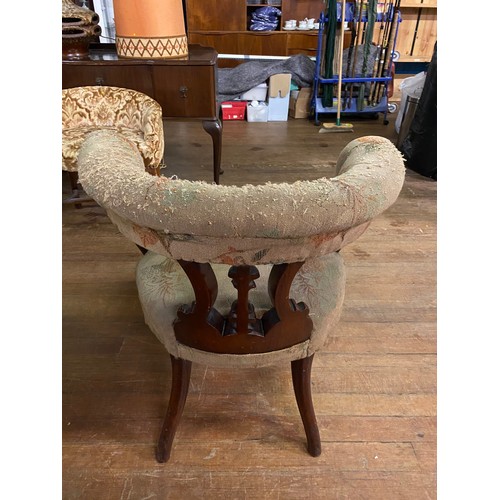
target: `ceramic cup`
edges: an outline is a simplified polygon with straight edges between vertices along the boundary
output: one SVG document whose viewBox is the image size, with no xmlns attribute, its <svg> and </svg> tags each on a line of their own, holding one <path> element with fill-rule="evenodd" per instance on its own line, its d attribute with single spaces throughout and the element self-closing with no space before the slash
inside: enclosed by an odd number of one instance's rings
<svg viewBox="0 0 500 500">
<path fill-rule="evenodd" d="M 295 20 L 289 20 L 285 21 L 285 27 L 288 28 L 295 28 L 297 23 L 297 21 Z"/>
<path fill-rule="evenodd" d="M 303 29 L 307 28 L 307 22 L 305 21 L 299 21 L 299 28 Z"/>
<path fill-rule="evenodd" d="M 311 29 L 313 29 L 314 28 L 315 20 L 314 18 L 309 18 L 311 19 L 307 19 L 307 27 Z"/>
<path fill-rule="evenodd" d="M 319 31 L 320 24 L 321 23 L 318 22 L 314 23 L 313 27 L 314 29 L 318 29 Z"/>
</svg>

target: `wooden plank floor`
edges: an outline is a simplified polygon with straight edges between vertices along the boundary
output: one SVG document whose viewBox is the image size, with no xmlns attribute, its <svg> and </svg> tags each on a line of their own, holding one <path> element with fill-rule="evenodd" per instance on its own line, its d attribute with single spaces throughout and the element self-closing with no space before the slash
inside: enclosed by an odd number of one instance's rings
<svg viewBox="0 0 500 500">
<path fill-rule="evenodd" d="M 331 342 L 314 359 L 312 382 L 314 399 L 323 446 L 322 456 L 313 459 L 306 453 L 304 432 L 295 403 L 288 364 L 265 369 L 233 371 L 194 365 L 188 398 L 169 463 L 161 465 L 154 460 L 154 448 L 168 399 L 171 371 L 167 353 L 145 325 L 135 287 L 134 270 L 141 253 L 119 234 L 100 207 L 90 205 L 80 210 L 63 206 L 63 499 L 324 499 L 416 500 L 436 498 L 436 182 L 409 171 L 398 202 L 374 222 L 363 236 L 343 251 L 349 273 L 343 315 Z M 342 147 L 358 135 L 383 135 L 395 141 L 394 114 L 389 116 L 391 123 L 385 127 L 380 120 L 354 120 L 354 134 L 318 134 L 319 129 L 305 119 L 278 123 L 225 122 L 224 127 L 223 164 L 225 171 L 220 182 L 239 184 L 328 176 Z M 197 122 L 165 122 L 167 175 L 176 174 L 184 178 L 212 180 L 210 139 Z M 62 197 L 69 193 L 66 176 L 62 178 Z"/>
</svg>

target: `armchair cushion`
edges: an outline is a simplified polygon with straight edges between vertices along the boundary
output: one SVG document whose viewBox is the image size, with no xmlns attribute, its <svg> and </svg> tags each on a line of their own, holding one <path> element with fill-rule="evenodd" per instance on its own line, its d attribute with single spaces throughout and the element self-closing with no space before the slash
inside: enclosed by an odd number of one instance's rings
<svg viewBox="0 0 500 500">
<path fill-rule="evenodd" d="M 142 93 L 129 89 L 105 86 L 90 86 L 66 89 L 62 90 L 62 129 L 63 133 L 62 150 L 62 169 L 69 171 L 77 171 L 77 158 L 79 150 L 86 136 L 93 131 L 101 129 L 115 130 L 131 141 L 139 150 L 147 167 L 158 166 L 163 159 L 164 147 L 162 112 L 160 105 L 150 97 Z"/>
</svg>

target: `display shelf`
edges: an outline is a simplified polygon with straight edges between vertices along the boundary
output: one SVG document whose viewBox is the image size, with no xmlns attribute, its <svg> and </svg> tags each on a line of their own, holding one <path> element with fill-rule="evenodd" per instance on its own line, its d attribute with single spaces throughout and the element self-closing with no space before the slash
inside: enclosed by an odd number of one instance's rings
<svg viewBox="0 0 500 500">
<path fill-rule="evenodd" d="M 312 38 L 317 38 L 317 30 L 283 30 L 284 22 L 289 19 L 301 20 L 305 18 L 318 18 L 324 7 L 324 0 L 281 0 L 279 4 L 275 2 L 266 2 L 259 0 L 255 3 L 248 3 L 252 0 L 186 0 L 186 11 L 188 39 L 191 42 L 213 47 L 220 53 L 235 53 L 243 55 L 263 55 L 286 56 L 301 53 L 314 56 L 316 43 L 311 43 Z M 278 29 L 271 31 L 253 31 L 248 29 L 252 11 L 263 7 L 277 7 L 281 12 Z M 221 61 L 221 67 L 234 65 L 234 62 Z"/>
</svg>

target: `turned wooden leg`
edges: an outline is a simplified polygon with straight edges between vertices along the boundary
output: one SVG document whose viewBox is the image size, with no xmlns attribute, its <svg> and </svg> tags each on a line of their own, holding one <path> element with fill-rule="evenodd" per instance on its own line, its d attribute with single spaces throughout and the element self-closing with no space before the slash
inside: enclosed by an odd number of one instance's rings
<svg viewBox="0 0 500 500">
<path fill-rule="evenodd" d="M 220 120 L 206 120 L 202 122 L 204 130 L 211 136 L 213 144 L 213 168 L 214 182 L 219 185 L 219 176 L 224 172 L 221 168 L 222 131 L 222 126 Z"/>
<path fill-rule="evenodd" d="M 307 448 L 310 455 L 317 458 L 321 453 L 321 444 L 320 437 L 313 406 L 311 390 L 311 370 L 314 354 L 309 357 L 297 360 L 291 362 L 293 386 L 297 403 L 304 427 L 307 439 Z"/>
<path fill-rule="evenodd" d="M 184 407 L 188 391 L 192 364 L 191 361 L 181 359 L 171 356 L 172 370 L 172 380 L 169 404 L 160 435 L 156 451 L 156 460 L 161 463 L 167 462 L 170 457 L 171 447 Z"/>
<path fill-rule="evenodd" d="M 64 204 L 74 204 L 75 208 L 82 209 L 82 202 L 94 202 L 92 198 L 86 195 L 85 196 L 81 196 L 79 187 L 78 172 L 72 171 L 68 171 L 72 193 L 71 197 L 70 197 L 63 201 Z"/>
<path fill-rule="evenodd" d="M 68 173 L 70 181 L 70 184 L 72 192 L 72 199 L 76 199 L 81 197 L 80 196 L 78 185 L 78 172 L 70 171 Z M 78 209 L 82 208 L 82 207 L 81 203 L 75 203 L 75 208 L 79 208 Z"/>
</svg>

